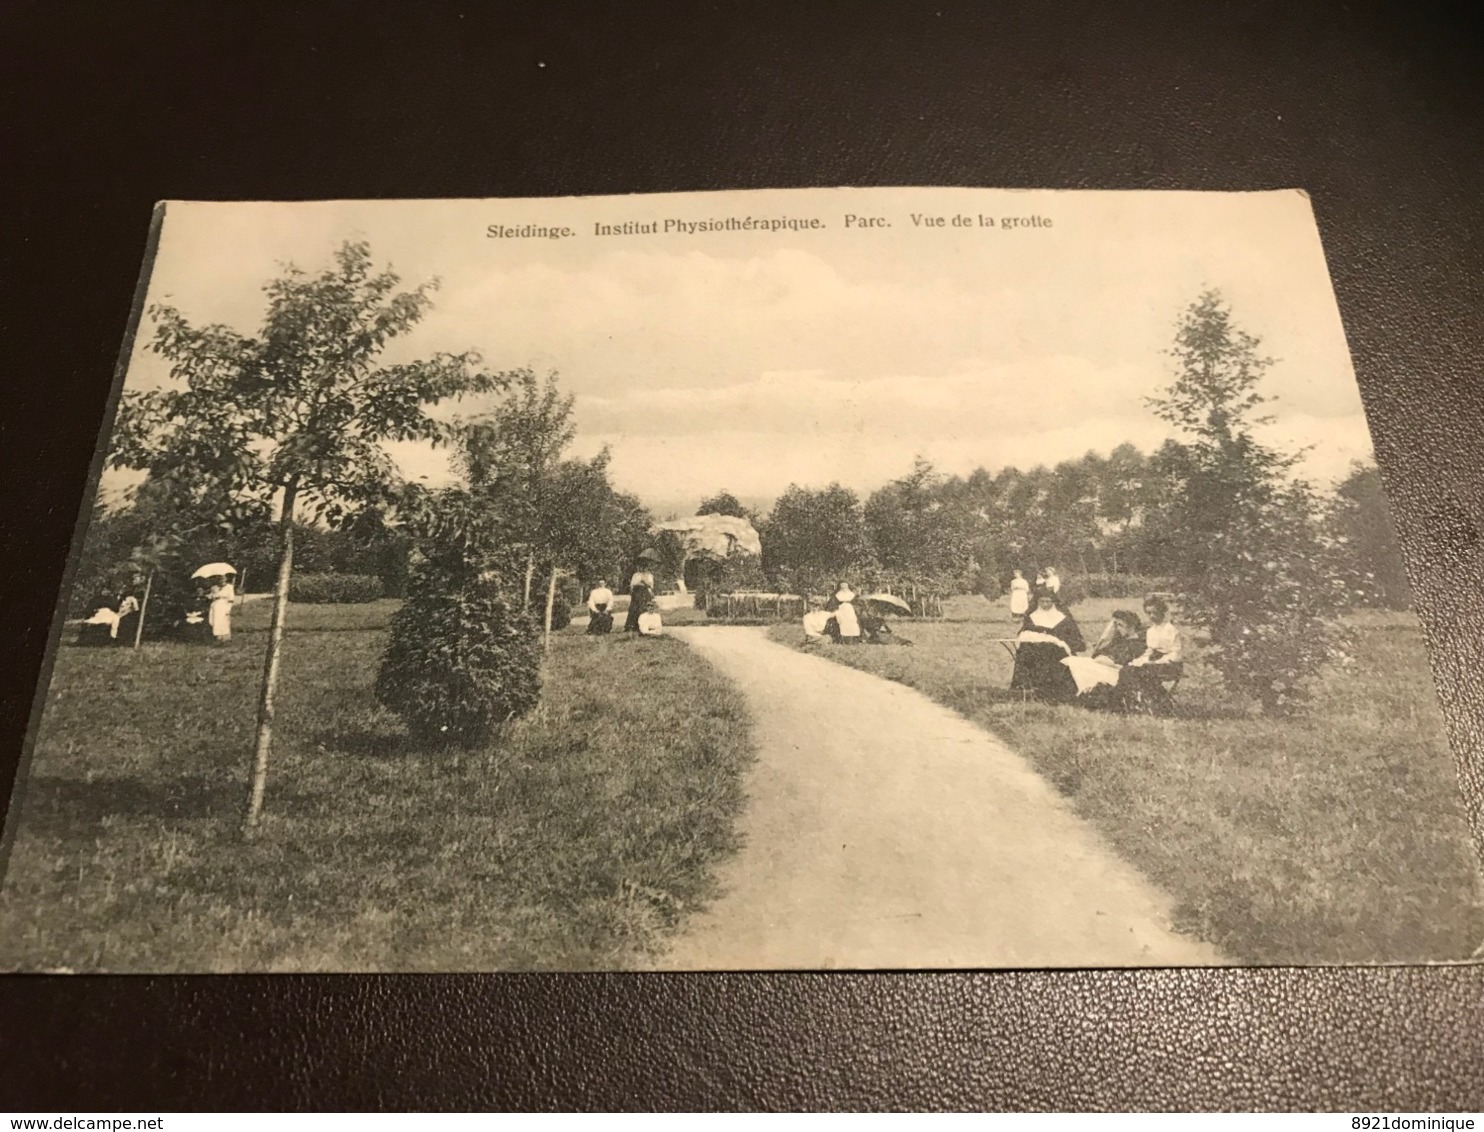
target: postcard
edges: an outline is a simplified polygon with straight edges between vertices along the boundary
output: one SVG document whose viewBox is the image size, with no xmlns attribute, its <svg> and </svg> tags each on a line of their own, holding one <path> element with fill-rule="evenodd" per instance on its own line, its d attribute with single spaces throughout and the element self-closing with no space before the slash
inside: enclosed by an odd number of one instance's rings
<svg viewBox="0 0 1484 1132">
<path fill-rule="evenodd" d="M 0 970 L 166 972 L 1030 968 L 1466 962 L 1484 941 L 1484 886 L 1310 201 L 1306 194 L 898 188 L 758 191 L 560 199 L 160 204 L 139 293 L 3 841 Z"/>
</svg>

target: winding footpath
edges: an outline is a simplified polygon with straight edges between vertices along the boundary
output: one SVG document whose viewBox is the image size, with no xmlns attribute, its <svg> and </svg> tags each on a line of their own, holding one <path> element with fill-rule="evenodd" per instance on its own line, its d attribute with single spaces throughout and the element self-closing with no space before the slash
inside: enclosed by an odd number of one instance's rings
<svg viewBox="0 0 1484 1132">
<path fill-rule="evenodd" d="M 738 684 L 753 711 L 759 756 L 745 781 L 749 802 L 739 820 L 745 847 L 719 870 L 724 895 L 697 916 L 656 966 L 663 969 L 753 969 L 1138 966 L 1221 964 L 1215 948 L 1170 929 L 1170 900 L 1133 869 L 1020 757 L 987 732 L 911 689 L 774 642 L 756 627 L 699 627 L 670 631 Z"/>
</svg>

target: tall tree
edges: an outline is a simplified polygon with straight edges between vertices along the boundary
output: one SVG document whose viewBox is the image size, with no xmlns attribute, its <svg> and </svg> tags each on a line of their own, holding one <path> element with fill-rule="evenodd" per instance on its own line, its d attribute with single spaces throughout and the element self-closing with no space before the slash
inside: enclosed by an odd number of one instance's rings
<svg viewBox="0 0 1484 1132">
<path fill-rule="evenodd" d="M 833 584 L 843 578 L 859 578 L 875 570 L 859 497 L 852 491 L 836 483 L 824 489 L 809 489 L 792 484 L 776 502 L 762 532 L 763 570 L 783 588 L 803 594 L 833 592 Z"/>
<path fill-rule="evenodd" d="M 1379 470 L 1373 462 L 1354 462 L 1348 477 L 1338 485 L 1328 516 L 1328 526 L 1338 545 L 1338 551 L 1352 599 L 1359 603 L 1394 609 L 1411 608 L 1412 594 Z"/>
<path fill-rule="evenodd" d="M 544 539 L 543 517 L 550 510 L 541 501 L 552 474 L 576 432 L 572 419 L 573 397 L 562 394 L 554 374 L 542 382 L 531 371 L 521 371 L 508 395 L 488 414 L 464 425 L 455 459 L 471 489 L 504 529 L 503 546 L 514 558 L 524 558 L 523 606 L 530 607 Z"/>
<path fill-rule="evenodd" d="M 744 518 L 750 521 L 755 517 L 730 491 L 723 490 L 701 501 L 696 511 L 697 515 L 714 514 Z"/>
<path fill-rule="evenodd" d="M 944 481 L 930 462 L 919 457 L 907 474 L 873 493 L 862 508 L 865 526 L 875 558 L 887 575 L 898 581 L 951 590 L 962 585 L 970 562 L 969 536 L 964 514 L 947 503 Z"/>
<path fill-rule="evenodd" d="M 573 397 L 562 393 L 555 374 L 540 382 L 533 374 L 521 372 L 508 396 L 486 415 L 464 426 L 456 460 L 468 485 L 470 504 L 483 510 L 482 524 L 499 533 L 488 541 L 488 555 L 502 556 L 498 563 L 491 558 L 486 567 L 502 574 L 522 573 L 521 604 L 532 609 L 544 603 L 549 614 L 559 574 L 567 572 L 586 584 L 603 577 L 616 581 L 643 548 L 652 518 L 635 498 L 616 492 L 608 477 L 609 454 L 606 449 L 588 461 L 563 458 L 575 432 L 572 419 Z M 533 584 L 539 575 L 542 594 L 536 594 Z"/>
<path fill-rule="evenodd" d="M 1175 371 L 1172 383 L 1149 403 L 1156 413 L 1184 433 L 1186 441 L 1167 454 L 1173 497 L 1164 517 L 1178 550 L 1182 577 L 1180 597 L 1184 619 L 1209 633 L 1211 662 L 1234 692 L 1256 698 L 1268 714 L 1287 714 L 1304 701 L 1307 684 L 1339 641 L 1334 621 L 1344 594 L 1318 527 L 1318 503 L 1310 486 L 1293 475 L 1298 458 L 1263 445 L 1254 434 L 1260 408 L 1268 399 L 1257 387 L 1273 361 L 1259 353 L 1260 340 L 1236 326 L 1219 292 L 1207 291 L 1181 316 L 1171 354 Z"/>
<path fill-rule="evenodd" d="M 261 510 L 276 500 L 281 548 L 257 720 L 246 828 L 250 833 L 259 824 L 266 785 L 294 550 L 294 524 L 301 508 L 334 525 L 361 506 L 388 500 L 398 478 L 385 441 L 446 442 L 451 428 L 427 412 L 444 399 L 504 388 L 510 378 L 483 372 L 474 353 L 438 353 L 425 360 L 386 365 L 379 358 L 388 343 L 412 330 L 431 307 L 436 279 L 404 291 L 395 272 L 375 269 L 368 244 L 348 241 L 335 253 L 333 266 L 313 275 L 291 266 L 265 286 L 267 308 L 261 331 L 253 337 L 221 324 L 196 326 L 177 308 L 159 303 L 150 309 L 157 328 L 151 348 L 171 363 L 172 385 L 158 390 L 126 393 L 121 406 L 110 463 L 184 480 Z"/>
<path fill-rule="evenodd" d="M 1114 573 L 1129 572 L 1135 563 L 1133 530 L 1143 524 L 1145 513 L 1145 491 L 1149 473 L 1145 457 L 1131 443 L 1116 446 L 1102 465 L 1100 482 L 1097 494 L 1097 520 L 1107 558 L 1105 568 Z"/>
</svg>

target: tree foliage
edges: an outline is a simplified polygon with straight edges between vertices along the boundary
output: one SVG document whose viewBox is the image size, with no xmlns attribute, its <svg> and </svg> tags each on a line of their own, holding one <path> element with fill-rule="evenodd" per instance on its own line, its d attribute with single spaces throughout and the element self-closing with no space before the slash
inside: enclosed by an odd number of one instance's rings
<svg viewBox="0 0 1484 1132">
<path fill-rule="evenodd" d="M 873 558 L 886 578 L 894 582 L 914 584 L 946 592 L 963 591 L 972 566 L 970 516 L 944 489 L 944 480 L 929 462 L 918 457 L 909 473 L 875 492 L 866 501 L 862 514 Z"/>
<path fill-rule="evenodd" d="M 445 577 L 429 574 L 415 577 L 408 598 L 393 618 L 375 686 L 376 699 L 401 717 L 410 734 L 427 745 L 477 747 L 491 740 L 502 725 L 529 712 L 539 700 L 541 648 L 535 620 L 495 584 L 473 584 L 450 588 Z"/>
<path fill-rule="evenodd" d="M 753 521 L 756 516 L 747 508 L 729 491 L 723 490 L 702 500 L 696 511 L 697 515 L 715 514 L 743 518 Z"/>
<path fill-rule="evenodd" d="M 456 463 L 463 473 L 471 507 L 482 510 L 481 524 L 488 527 L 485 556 L 503 552 L 504 561 L 484 563 L 510 577 L 527 567 L 544 579 L 552 570 L 569 571 L 589 586 L 600 578 L 616 581 L 643 549 L 652 517 L 634 496 L 617 491 L 611 484 L 607 449 L 588 460 L 564 458 L 574 433 L 571 397 L 562 393 L 554 375 L 541 382 L 531 372 L 521 371 L 509 395 L 487 415 L 466 424 L 460 438 Z"/>
<path fill-rule="evenodd" d="M 390 441 L 448 442 L 453 427 L 428 411 L 444 400 L 504 388 L 509 378 L 484 372 L 473 353 L 437 353 L 421 361 L 382 364 L 383 348 L 412 330 L 430 310 L 436 279 L 404 291 L 395 272 L 375 269 L 368 244 L 348 241 L 335 253 L 333 265 L 313 275 L 291 266 L 264 287 L 268 307 L 256 337 L 221 324 L 195 325 L 176 307 L 160 303 L 149 309 L 157 330 L 150 348 L 170 363 L 171 381 L 159 389 L 126 392 L 120 403 L 110 464 L 147 470 L 154 480 L 172 485 L 173 497 L 212 506 L 229 525 L 258 520 L 276 504 L 282 545 L 258 720 L 248 827 L 255 825 L 261 810 L 293 559 L 293 536 L 298 507 L 334 526 L 362 507 L 390 504 L 398 486 L 397 471 L 384 445 Z"/>
<path fill-rule="evenodd" d="M 807 595 L 831 592 L 838 579 L 853 577 L 859 579 L 875 569 L 861 503 L 856 493 L 836 483 L 824 489 L 811 489 L 792 484 L 776 502 L 761 532 L 764 570 L 784 588 Z"/>
<path fill-rule="evenodd" d="M 1339 642 L 1335 619 L 1346 597 L 1320 526 L 1318 500 L 1309 485 L 1292 474 L 1298 458 L 1263 445 L 1253 434 L 1258 408 L 1268 399 L 1256 388 L 1272 361 L 1258 353 L 1260 341 L 1236 326 L 1219 294 L 1207 292 L 1190 305 L 1178 325 L 1174 349 L 1175 377 L 1163 394 L 1149 402 L 1157 414 L 1179 428 L 1188 439 L 1165 454 L 1173 489 L 1163 517 L 1179 537 L 1180 599 L 1183 619 L 1210 636 L 1209 660 L 1233 692 L 1256 699 L 1269 714 L 1285 714 L 1305 699 L 1307 682 L 1335 653 Z"/>
<path fill-rule="evenodd" d="M 1412 607 L 1412 594 L 1398 540 L 1378 468 L 1371 462 L 1356 462 L 1347 477 L 1338 487 L 1328 515 L 1327 528 L 1337 547 L 1337 554 L 1347 588 L 1356 603 L 1390 609 L 1406 609 Z"/>
<path fill-rule="evenodd" d="M 149 310 L 157 326 L 151 349 L 170 361 L 172 384 L 160 389 L 124 393 L 110 459 L 112 465 L 148 469 L 155 477 L 176 479 L 190 495 L 230 501 L 259 513 L 288 490 L 313 513 L 335 522 L 360 505 L 384 500 L 399 478 L 384 445 L 388 441 L 447 442 L 453 427 L 427 411 L 444 400 L 502 388 L 509 378 L 483 372 L 474 353 L 438 353 L 423 361 L 378 365 L 380 352 L 394 339 L 411 331 L 431 307 L 436 279 L 402 292 L 395 272 L 374 269 L 368 244 L 347 242 L 335 254 L 333 267 L 312 276 L 293 266 L 264 287 L 269 302 L 261 331 L 255 338 L 220 324 L 195 326 L 175 307 L 159 303 Z"/>
</svg>

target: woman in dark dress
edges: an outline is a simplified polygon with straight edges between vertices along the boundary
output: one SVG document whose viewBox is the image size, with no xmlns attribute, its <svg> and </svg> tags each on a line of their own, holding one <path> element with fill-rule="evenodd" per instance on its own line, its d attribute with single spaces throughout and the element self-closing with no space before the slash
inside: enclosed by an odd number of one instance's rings
<svg viewBox="0 0 1484 1132">
<path fill-rule="evenodd" d="M 652 559 L 642 555 L 635 572 L 631 577 L 629 589 L 629 608 L 623 632 L 639 633 L 639 619 L 648 607 L 654 597 L 654 579 L 649 567 Z"/>
<path fill-rule="evenodd" d="M 1026 617 L 1017 637 L 1018 643 L 1010 688 L 1014 690 L 1025 691 L 1052 702 L 1070 702 L 1077 694 L 1077 685 L 1071 673 L 1061 660 L 1084 651 L 1086 644 L 1074 619 L 1060 607 L 1056 594 L 1044 589 L 1036 595 L 1036 605 Z"/>
<path fill-rule="evenodd" d="M 1123 696 L 1119 689 L 1123 668 L 1146 650 L 1144 627 L 1137 615 L 1129 610 L 1117 610 L 1093 648 L 1090 657 L 1068 657 L 1062 663 L 1071 673 L 1078 688 L 1077 703 L 1082 706 L 1119 710 L 1123 707 Z"/>
</svg>

